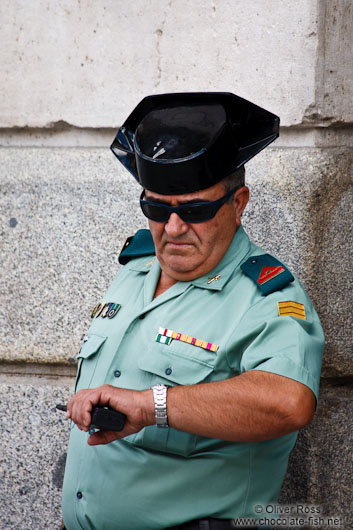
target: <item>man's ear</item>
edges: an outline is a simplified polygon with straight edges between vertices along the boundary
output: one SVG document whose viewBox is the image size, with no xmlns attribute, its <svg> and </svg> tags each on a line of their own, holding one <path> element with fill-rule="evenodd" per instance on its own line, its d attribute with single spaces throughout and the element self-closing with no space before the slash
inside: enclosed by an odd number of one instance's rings
<svg viewBox="0 0 353 530">
<path fill-rule="evenodd" d="M 246 186 L 242 186 L 241 188 L 236 191 L 233 197 L 233 203 L 235 208 L 236 214 L 236 222 L 237 226 L 240 226 L 241 222 L 241 217 L 249 199 L 249 193 L 250 195 L 249 188 Z"/>
</svg>

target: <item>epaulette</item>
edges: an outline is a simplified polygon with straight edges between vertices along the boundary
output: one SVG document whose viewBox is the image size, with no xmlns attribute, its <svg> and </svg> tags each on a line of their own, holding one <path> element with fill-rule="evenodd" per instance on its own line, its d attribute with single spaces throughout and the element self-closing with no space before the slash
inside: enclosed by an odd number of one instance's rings
<svg viewBox="0 0 353 530">
<path fill-rule="evenodd" d="M 118 260 L 120 264 L 124 265 L 132 259 L 136 258 L 150 255 L 155 254 L 155 248 L 153 240 L 150 231 L 146 229 L 141 229 L 136 232 L 134 236 L 128 237 L 125 242 L 119 255 Z"/>
<path fill-rule="evenodd" d="M 269 254 L 262 254 L 264 255 L 250 256 L 241 266 L 242 271 L 248 276 L 255 281 L 262 293 L 265 296 L 284 287 L 294 280 L 294 278 L 290 271 L 279 261 Z"/>
</svg>

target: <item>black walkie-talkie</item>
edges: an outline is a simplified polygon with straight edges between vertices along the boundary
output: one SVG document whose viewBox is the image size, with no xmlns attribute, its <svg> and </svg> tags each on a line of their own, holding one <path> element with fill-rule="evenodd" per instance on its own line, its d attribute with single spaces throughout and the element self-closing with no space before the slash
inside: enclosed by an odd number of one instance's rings
<svg viewBox="0 0 353 530">
<path fill-rule="evenodd" d="M 93 429 L 119 431 L 123 430 L 125 423 L 126 415 L 120 412 L 115 410 L 108 407 L 96 406 L 98 407 L 93 407 L 91 414 L 91 421 L 90 430 Z M 67 412 L 67 405 L 57 404 L 56 409 Z"/>
</svg>

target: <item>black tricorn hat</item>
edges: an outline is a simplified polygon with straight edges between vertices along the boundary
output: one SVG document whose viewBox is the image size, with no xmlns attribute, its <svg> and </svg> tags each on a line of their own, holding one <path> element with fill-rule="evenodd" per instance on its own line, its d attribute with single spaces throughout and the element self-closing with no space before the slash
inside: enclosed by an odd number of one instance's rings
<svg viewBox="0 0 353 530">
<path fill-rule="evenodd" d="M 119 129 L 111 147 L 113 153 L 143 187 L 154 192 L 167 195 L 191 193 L 212 186 L 238 169 L 279 136 L 279 117 L 256 105 L 231 93 L 211 92 L 203 93 L 172 93 L 145 97 L 138 105 Z"/>
</svg>

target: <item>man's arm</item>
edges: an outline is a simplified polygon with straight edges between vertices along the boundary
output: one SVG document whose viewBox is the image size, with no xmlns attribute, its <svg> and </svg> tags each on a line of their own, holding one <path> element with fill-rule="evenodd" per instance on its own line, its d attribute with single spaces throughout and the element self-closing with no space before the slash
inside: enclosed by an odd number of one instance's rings
<svg viewBox="0 0 353 530">
<path fill-rule="evenodd" d="M 231 441 L 247 442 L 271 439 L 297 430 L 310 422 L 315 411 L 315 398 L 313 392 L 306 386 L 296 381 L 279 375 L 258 370 L 253 370 L 233 378 L 222 381 L 195 385 L 168 388 L 167 409 L 169 426 L 189 433 Z M 136 391 L 117 388 L 109 385 L 104 385 L 95 389 L 80 390 L 68 403 L 68 415 L 83 431 L 88 431 L 90 422 L 90 411 L 96 404 L 107 405 L 126 414 L 127 420 L 124 430 L 120 432 L 100 431 L 90 436 L 89 444 L 93 445 L 107 443 L 139 431 L 144 427 L 155 423 L 153 395 L 152 390 Z"/>
</svg>

